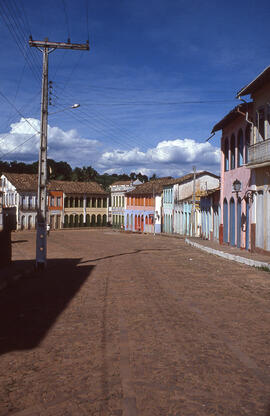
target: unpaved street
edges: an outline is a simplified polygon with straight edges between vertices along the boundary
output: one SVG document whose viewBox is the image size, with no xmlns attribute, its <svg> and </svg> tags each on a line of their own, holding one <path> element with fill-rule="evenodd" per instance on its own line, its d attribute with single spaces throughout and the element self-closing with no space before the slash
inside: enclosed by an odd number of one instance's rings
<svg viewBox="0 0 270 416">
<path fill-rule="evenodd" d="M 64 230 L 51 233 L 48 240 L 48 270 L 38 277 L 29 277 L 0 292 L 1 323 L 0 342 L 1 359 L 0 415 L 34 416 L 78 415 L 113 416 L 213 416 L 270 415 L 270 274 L 209 255 L 188 246 L 180 239 L 159 236 L 118 233 L 111 230 Z M 35 255 L 35 233 L 27 232 L 13 233 L 13 260 L 32 260 Z"/>
</svg>

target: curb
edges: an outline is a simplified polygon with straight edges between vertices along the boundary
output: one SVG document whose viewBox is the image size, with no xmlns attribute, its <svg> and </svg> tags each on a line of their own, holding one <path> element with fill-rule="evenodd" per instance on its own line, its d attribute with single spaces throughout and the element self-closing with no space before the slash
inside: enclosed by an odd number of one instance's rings
<svg viewBox="0 0 270 416">
<path fill-rule="evenodd" d="M 240 263 L 253 267 L 262 267 L 268 269 L 270 272 L 270 264 L 266 262 L 262 262 L 260 261 L 254 260 L 224 252 L 219 250 L 213 249 L 189 240 L 188 238 L 185 238 L 185 243 L 186 243 L 191 246 L 195 247 L 210 254 L 216 255 L 223 258 Z"/>
</svg>

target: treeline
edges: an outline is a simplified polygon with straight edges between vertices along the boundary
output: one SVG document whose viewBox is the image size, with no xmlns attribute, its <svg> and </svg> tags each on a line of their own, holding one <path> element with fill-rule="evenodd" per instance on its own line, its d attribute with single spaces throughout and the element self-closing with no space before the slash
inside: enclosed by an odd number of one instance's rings
<svg viewBox="0 0 270 416">
<path fill-rule="evenodd" d="M 76 167 L 74 169 L 66 162 L 61 161 L 57 162 L 52 159 L 48 159 L 47 164 L 47 171 L 48 179 L 85 182 L 90 181 L 94 181 L 102 185 L 106 190 L 113 183 L 117 181 L 123 181 L 139 179 L 141 182 L 145 182 L 149 180 L 147 175 L 143 175 L 140 173 L 131 172 L 129 175 L 125 174 L 99 174 L 95 169 L 90 166 Z M 38 173 L 38 161 L 30 164 L 15 161 L 11 162 L 6 162 L 0 161 L 0 173 L 4 172 L 15 173 L 24 173 L 33 174 Z M 150 179 L 156 178 L 155 173 Z"/>
</svg>

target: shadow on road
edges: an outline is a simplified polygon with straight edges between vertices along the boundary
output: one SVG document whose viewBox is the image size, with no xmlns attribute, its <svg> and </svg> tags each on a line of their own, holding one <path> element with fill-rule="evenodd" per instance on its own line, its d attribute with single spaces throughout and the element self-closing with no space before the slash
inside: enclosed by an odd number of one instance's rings
<svg viewBox="0 0 270 416">
<path fill-rule="evenodd" d="M 15 350 L 22 350 L 35 348 L 42 340 L 50 328 L 71 300 L 76 294 L 89 276 L 95 266 L 78 266 L 80 259 L 53 259 L 48 261 L 48 266 L 45 272 L 34 273 L 29 277 L 16 282 L 16 285 L 8 288 L 0 293 L 0 354 Z M 29 260 L 29 267 L 34 263 Z"/>
<path fill-rule="evenodd" d="M 28 240 L 15 240 L 11 241 L 12 244 L 14 244 L 28 242 Z"/>
<path fill-rule="evenodd" d="M 134 254 L 151 252 L 156 251 L 160 252 L 161 251 L 172 251 L 168 248 L 164 249 L 152 249 L 148 248 L 150 249 L 138 249 L 131 252 L 127 252 L 114 254 L 106 256 L 93 259 L 90 259 L 82 261 L 80 264 L 84 264 L 86 263 L 98 261 L 107 259 L 112 258 L 128 255 L 132 255 Z"/>
</svg>

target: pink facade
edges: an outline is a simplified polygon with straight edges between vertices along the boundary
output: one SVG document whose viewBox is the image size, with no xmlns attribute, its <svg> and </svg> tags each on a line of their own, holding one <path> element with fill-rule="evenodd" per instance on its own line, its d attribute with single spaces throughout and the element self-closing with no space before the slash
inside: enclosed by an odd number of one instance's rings
<svg viewBox="0 0 270 416">
<path fill-rule="evenodd" d="M 221 148 L 221 183 L 220 196 L 222 237 L 220 242 L 228 243 L 232 245 L 247 249 L 250 249 L 250 239 L 251 233 L 250 229 L 251 207 L 251 202 L 247 196 L 247 192 L 250 188 L 251 170 L 244 165 L 247 163 L 247 151 L 250 135 L 250 124 L 246 121 L 244 109 L 244 105 L 240 105 L 233 110 L 222 120 L 214 127 L 213 132 L 222 129 Z M 233 184 L 235 180 L 241 182 L 241 190 L 237 196 L 233 189 Z"/>
</svg>

